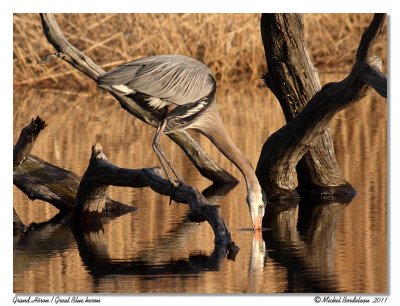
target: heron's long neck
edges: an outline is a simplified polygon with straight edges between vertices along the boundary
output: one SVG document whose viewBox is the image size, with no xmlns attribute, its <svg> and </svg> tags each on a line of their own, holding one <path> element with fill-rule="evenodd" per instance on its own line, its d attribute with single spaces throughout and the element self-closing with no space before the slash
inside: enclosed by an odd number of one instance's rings
<svg viewBox="0 0 400 306">
<path fill-rule="evenodd" d="M 261 188 L 252 166 L 248 160 L 242 152 L 238 148 L 233 141 L 231 137 L 223 124 L 218 112 L 213 114 L 213 128 L 207 131 L 206 135 L 212 142 L 229 160 L 235 164 L 242 173 L 246 181 L 247 189 L 248 193 L 251 192 L 261 192 Z"/>
</svg>

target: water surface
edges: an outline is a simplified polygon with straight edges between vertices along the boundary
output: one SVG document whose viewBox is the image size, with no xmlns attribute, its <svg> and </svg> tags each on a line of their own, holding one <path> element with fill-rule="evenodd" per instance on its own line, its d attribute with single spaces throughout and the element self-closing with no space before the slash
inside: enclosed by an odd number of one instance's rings
<svg viewBox="0 0 400 306">
<path fill-rule="evenodd" d="M 188 206 L 175 203 L 168 205 L 169 199 L 148 189 L 111 188 L 110 197 L 123 203 L 135 206 L 137 211 L 118 218 L 105 220 L 102 229 L 88 233 L 83 233 L 58 224 L 41 226 L 21 237 L 14 237 L 14 291 L 30 293 L 114 292 L 125 293 L 160 292 L 194 293 L 262 293 L 297 292 L 353 292 L 382 293 L 387 291 L 386 102 L 374 94 L 338 114 L 331 126 L 338 161 L 346 179 L 357 189 L 358 195 L 349 203 L 321 203 L 303 202 L 270 210 L 264 218 L 270 229 L 255 239 L 253 231 L 241 231 L 240 228 L 249 226 L 251 222 L 245 202 L 246 190 L 239 171 L 227 160 L 202 136 L 194 134 L 201 144 L 221 166 L 240 178 L 241 183 L 224 197 L 216 197 L 211 200 L 220 206 L 221 213 L 232 233 L 233 238 L 240 249 L 234 260 L 229 260 L 226 253 L 214 247 L 212 228 L 206 223 L 193 223 L 187 220 Z M 21 129 L 33 117 L 40 115 L 49 125 L 39 136 L 32 153 L 49 162 L 81 175 L 87 167 L 91 146 L 96 142 L 100 142 L 109 160 L 120 167 L 136 168 L 158 166 L 158 161 L 150 146 L 155 130 L 126 113 L 111 96 L 94 91 L 86 93 L 62 92 L 47 90 L 15 91 L 14 104 L 14 144 Z M 256 164 L 262 145 L 269 135 L 283 125 L 284 119 L 277 102 L 265 89 L 240 87 L 218 90 L 218 100 L 223 120 L 232 137 L 252 163 Z M 25 225 L 44 222 L 56 214 L 57 210 L 45 202 L 31 200 L 14 186 L 14 207 Z M 166 137 L 161 139 L 163 147 L 187 182 L 203 191 L 211 183 L 201 176 L 176 145 Z"/>
</svg>

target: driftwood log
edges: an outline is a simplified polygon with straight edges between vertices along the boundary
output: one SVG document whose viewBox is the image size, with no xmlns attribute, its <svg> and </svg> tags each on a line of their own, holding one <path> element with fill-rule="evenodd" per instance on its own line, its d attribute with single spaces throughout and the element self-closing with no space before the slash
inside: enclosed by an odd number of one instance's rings
<svg viewBox="0 0 400 306">
<path fill-rule="evenodd" d="M 72 210 L 81 179 L 79 175 L 48 163 L 30 153 L 40 132 L 47 125 L 39 116 L 32 120 L 21 132 L 13 151 L 14 159 L 13 183 L 32 200 L 39 199 L 47 202 L 51 204 L 59 210 L 61 214 L 66 215 Z M 107 198 L 105 205 L 106 212 L 113 216 L 120 215 L 135 210 L 135 208 Z"/>
<path fill-rule="evenodd" d="M 149 187 L 158 193 L 168 196 L 177 203 L 185 203 L 189 204 L 191 218 L 198 222 L 207 221 L 213 229 L 215 236 L 215 243 L 227 247 L 232 250 L 237 249 L 231 238 L 230 232 L 220 214 L 217 206 L 211 205 L 197 189 L 185 184 L 175 187 L 168 180 L 163 178 L 161 172 L 158 168 L 128 169 L 117 167 L 108 161 L 99 144 L 94 145 L 92 149 L 92 155 L 85 173 L 82 178 L 75 174 L 50 164 L 30 154 L 34 144 L 40 132 L 46 125 L 42 118 L 38 117 L 31 121 L 28 126 L 23 129 L 14 148 L 14 184 L 32 199 L 40 199 L 48 202 L 60 210 L 63 215 L 69 215 L 63 220 L 75 223 L 89 223 L 98 222 L 107 210 L 112 216 L 119 215 L 134 210 L 134 208 L 107 198 L 107 190 L 109 185 L 137 188 Z M 14 209 L 14 228 L 17 229 L 23 225 Z"/>
<path fill-rule="evenodd" d="M 40 14 L 44 33 L 48 40 L 58 52 L 55 56 L 50 56 L 49 59 L 57 57 L 62 59 L 90 78 L 96 80 L 98 76 L 106 72 L 97 65 L 91 59 L 69 42 L 58 25 L 53 14 Z M 203 176 L 215 183 L 238 183 L 238 180 L 229 173 L 218 166 L 193 138 L 185 131 L 179 131 L 167 134 L 185 153 Z M 162 113 L 157 111 L 151 112 L 141 107 L 134 101 L 128 97 L 111 92 L 111 93 L 118 101 L 121 107 L 137 118 L 152 126 L 157 127 Z"/>
<path fill-rule="evenodd" d="M 264 76 L 265 83 L 277 97 L 285 114 L 287 124 L 269 137 L 263 147 L 257 166 L 256 173 L 261 185 L 265 189 L 268 200 L 278 200 L 298 198 L 295 182 L 296 166 L 300 193 L 307 196 L 312 195 L 322 198 L 327 198 L 354 193 L 353 189 L 343 178 L 336 161 L 328 126 L 335 114 L 364 97 L 370 87 L 374 88 L 381 96 L 386 97 L 386 77 L 381 71 L 381 62 L 379 58 L 372 55 L 372 48 L 383 27 L 385 19 L 385 14 L 375 14 L 371 23 L 362 36 L 357 52 L 355 63 L 350 73 L 346 78 L 339 82 L 327 84 L 319 90 L 320 85 L 317 73 L 313 67 L 305 49 L 306 45 L 304 41 L 302 16 L 297 14 L 263 14 L 261 22 L 261 29 L 269 73 Z"/>
<path fill-rule="evenodd" d="M 153 190 L 160 194 L 168 196 L 177 203 L 188 203 L 192 217 L 197 221 L 207 221 L 213 229 L 215 236 L 215 243 L 220 244 L 232 244 L 230 233 L 220 214 L 217 206 L 210 205 L 201 193 L 196 189 L 184 183 L 175 188 L 168 180 L 163 178 L 159 168 L 127 169 L 118 167 L 109 162 L 104 154 L 100 145 L 97 144 L 92 147 L 92 155 L 87 169 L 82 179 L 77 195 L 74 213 L 78 218 L 91 219 L 95 219 L 102 214 L 105 208 L 105 201 L 108 185 L 137 188 L 149 187 Z"/>
<path fill-rule="evenodd" d="M 14 170 L 13 177 L 14 184 L 32 200 L 38 199 L 48 202 L 58 209 L 64 214 L 69 213 L 73 207 L 78 188 L 81 180 L 81 177 L 75 173 L 56 166 L 49 163 L 32 154 L 31 154 Z M 109 198 L 106 199 L 106 213 L 112 216 L 117 216 L 135 210 L 134 207 L 120 203 Z"/>
</svg>

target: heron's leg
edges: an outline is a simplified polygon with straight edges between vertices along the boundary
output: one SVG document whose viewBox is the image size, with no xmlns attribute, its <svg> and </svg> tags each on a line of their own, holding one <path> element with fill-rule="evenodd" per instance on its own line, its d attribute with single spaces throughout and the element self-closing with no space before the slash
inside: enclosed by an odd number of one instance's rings
<svg viewBox="0 0 400 306">
<path fill-rule="evenodd" d="M 172 164 L 166 157 L 164 152 L 162 150 L 159 143 L 160 137 L 164 130 L 166 126 L 168 119 L 163 119 L 165 120 L 161 121 L 157 129 L 153 142 L 153 148 L 168 178 L 172 185 L 177 186 L 176 182 L 172 179 L 169 173 L 165 164 L 166 163 L 172 171 L 176 177 L 179 182 L 180 183 L 184 182 L 183 181 L 177 173 L 176 169 L 175 168 Z"/>
</svg>

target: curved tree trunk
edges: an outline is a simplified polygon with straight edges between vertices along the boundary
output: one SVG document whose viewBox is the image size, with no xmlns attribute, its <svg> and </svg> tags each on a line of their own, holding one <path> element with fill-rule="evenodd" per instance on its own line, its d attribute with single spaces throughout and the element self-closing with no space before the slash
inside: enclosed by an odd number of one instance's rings
<svg viewBox="0 0 400 306">
<path fill-rule="evenodd" d="M 268 69 L 268 73 L 264 77 L 265 83 L 277 97 L 284 113 L 286 121 L 290 121 L 298 115 L 314 94 L 321 89 L 321 85 L 317 70 L 313 65 L 307 51 L 307 47 L 304 36 L 303 14 L 263 14 L 261 20 L 261 31 Z M 328 127 L 313 147 L 302 157 L 297 166 L 298 191 L 304 195 L 308 193 L 315 195 L 340 192 L 354 193 L 354 189 L 346 181 L 343 177 L 336 160 L 334 148 Z"/>
<path fill-rule="evenodd" d="M 369 50 L 363 56 L 359 55 L 350 75 L 341 82 L 328 84 L 321 89 L 319 78 L 316 70 L 313 66 L 306 50 L 306 44 L 304 38 L 303 16 L 299 14 L 262 14 L 261 29 L 268 69 L 268 73 L 264 77 L 265 83 L 277 97 L 284 112 L 287 124 L 271 136 L 264 144 L 257 167 L 257 175 L 270 200 L 296 198 L 295 181 L 296 169 L 299 184 L 298 191 L 303 197 L 314 196 L 325 198 L 354 194 L 355 190 L 344 179 L 336 161 L 332 140 L 329 131 L 329 123 L 335 114 L 352 103 L 362 98 L 365 95 L 369 84 L 380 94 L 386 96 L 386 79 L 379 70 L 379 61 L 371 57 L 369 53 L 375 39 L 381 31 L 385 18 L 385 14 L 377 14 L 364 35 L 360 44 L 358 54 L 363 50 Z"/>
</svg>

